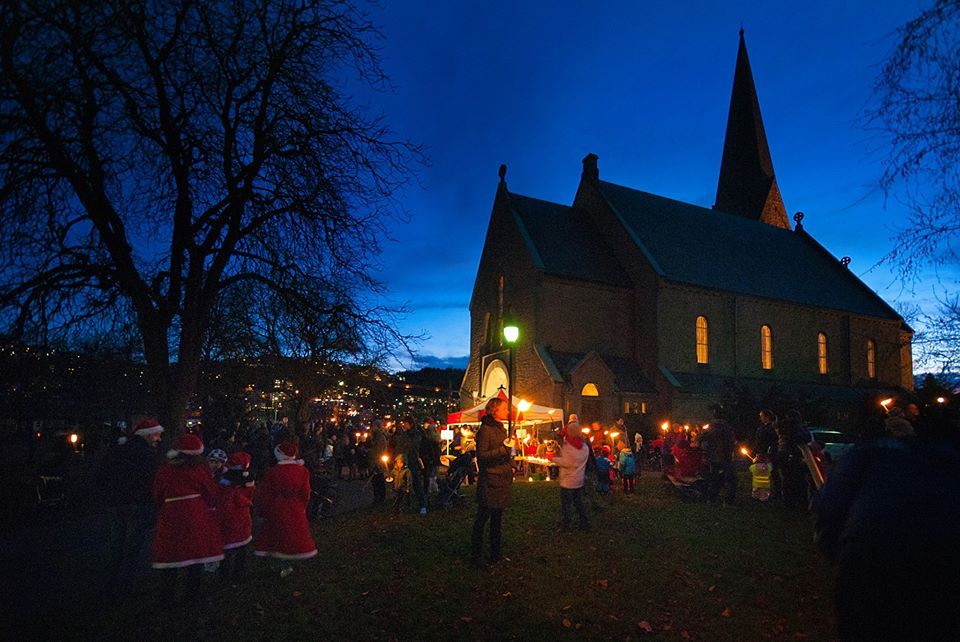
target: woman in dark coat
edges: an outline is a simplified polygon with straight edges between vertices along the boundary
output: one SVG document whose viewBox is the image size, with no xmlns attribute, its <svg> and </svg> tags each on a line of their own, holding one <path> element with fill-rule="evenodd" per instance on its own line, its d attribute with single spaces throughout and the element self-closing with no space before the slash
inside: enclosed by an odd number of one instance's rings
<svg viewBox="0 0 960 642">
<path fill-rule="evenodd" d="M 478 509 L 473 527 L 472 540 L 472 562 L 476 565 L 480 564 L 483 535 L 486 523 L 490 520 L 490 530 L 491 562 L 499 561 L 501 552 L 501 522 L 503 510 L 510 505 L 513 474 L 511 463 L 511 443 L 502 422 L 507 418 L 508 406 L 505 399 L 496 397 L 487 402 L 484 416 L 476 435 L 476 453 L 479 469 L 479 475 L 476 495 L 478 504 Z"/>
</svg>

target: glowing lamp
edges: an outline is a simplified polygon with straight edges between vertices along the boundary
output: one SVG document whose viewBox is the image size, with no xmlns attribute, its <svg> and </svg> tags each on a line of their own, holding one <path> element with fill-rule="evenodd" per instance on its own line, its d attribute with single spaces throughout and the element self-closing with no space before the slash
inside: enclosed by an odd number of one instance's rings
<svg viewBox="0 0 960 642">
<path fill-rule="evenodd" d="M 69 437 L 69 440 L 71 444 L 76 444 L 78 441 L 78 435 L 75 433 L 71 433 Z"/>
<path fill-rule="evenodd" d="M 513 324 L 509 324 L 504 326 L 503 331 L 503 336 L 505 340 L 508 344 L 514 344 L 518 340 L 519 336 L 519 327 Z"/>
<path fill-rule="evenodd" d="M 747 448 L 745 447 L 741 447 L 740 451 L 742 455 L 747 456 L 749 456 L 749 452 Z"/>
<path fill-rule="evenodd" d="M 385 464 L 389 462 L 389 457 L 388 455 L 384 455 L 382 456 L 381 457 L 381 461 Z"/>
<path fill-rule="evenodd" d="M 522 399 L 517 403 L 517 408 L 520 413 L 525 412 L 531 408 L 532 404 L 526 400 Z"/>
<path fill-rule="evenodd" d="M 944 397 L 940 396 L 941 397 L 937 397 L 936 402 L 939 404 L 944 404 L 946 400 Z"/>
<path fill-rule="evenodd" d="M 661 430 L 665 432 L 669 430 L 669 423 L 670 422 L 666 421 L 661 424 Z"/>
</svg>

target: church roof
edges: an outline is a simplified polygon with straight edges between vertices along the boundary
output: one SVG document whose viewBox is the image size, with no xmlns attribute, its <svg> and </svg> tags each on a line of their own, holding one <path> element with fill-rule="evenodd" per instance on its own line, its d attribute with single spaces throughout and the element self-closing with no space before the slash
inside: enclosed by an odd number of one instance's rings
<svg viewBox="0 0 960 642">
<path fill-rule="evenodd" d="M 604 242 L 598 230 L 584 213 L 576 211 L 571 207 L 516 194 L 510 192 L 509 199 L 518 226 L 535 264 L 547 274 L 627 288 L 633 287 L 627 274 Z"/>
<path fill-rule="evenodd" d="M 655 393 L 655 388 L 644 375 L 640 366 L 631 359 L 617 356 L 596 354 L 605 363 L 612 373 L 617 387 L 622 392 L 645 393 Z M 556 370 L 565 380 L 569 380 L 571 372 L 591 353 L 579 353 L 558 351 L 549 348 L 537 351 L 541 353 L 541 359 L 545 356 L 549 357 L 551 364 Z"/>
<path fill-rule="evenodd" d="M 599 189 L 640 250 L 660 276 L 670 280 L 693 285 L 890 319 L 900 319 L 899 315 L 868 287 L 804 231 L 795 232 L 738 216 L 727 214 L 599 180 Z"/>
</svg>

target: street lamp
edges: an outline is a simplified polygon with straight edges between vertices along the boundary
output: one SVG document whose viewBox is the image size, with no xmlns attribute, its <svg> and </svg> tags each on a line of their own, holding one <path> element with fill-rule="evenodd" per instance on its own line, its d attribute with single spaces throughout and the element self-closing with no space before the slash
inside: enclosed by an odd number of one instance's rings
<svg viewBox="0 0 960 642">
<path fill-rule="evenodd" d="M 513 437 L 513 427 L 512 423 L 513 417 L 512 407 L 514 367 L 513 347 L 519 337 L 519 327 L 511 321 L 504 323 L 503 333 L 503 337 L 508 346 L 508 359 L 509 363 L 508 370 L 508 389 L 507 393 L 508 399 L 508 435 Z"/>
</svg>

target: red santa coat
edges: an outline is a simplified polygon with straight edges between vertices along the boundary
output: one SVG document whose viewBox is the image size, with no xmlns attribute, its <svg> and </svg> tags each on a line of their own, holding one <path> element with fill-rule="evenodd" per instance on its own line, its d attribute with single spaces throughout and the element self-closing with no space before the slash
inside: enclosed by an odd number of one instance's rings
<svg viewBox="0 0 960 642">
<path fill-rule="evenodd" d="M 158 506 L 158 514 L 152 552 L 153 568 L 176 568 L 222 560 L 223 550 L 220 529 L 210 507 L 216 502 L 218 491 L 206 462 L 195 463 L 170 462 L 160 467 L 154 479 L 153 496 Z"/>
<path fill-rule="evenodd" d="M 241 547 L 249 543 L 252 539 L 252 525 L 251 508 L 253 503 L 251 494 L 244 492 L 244 486 L 221 485 L 216 509 L 216 513 L 220 526 L 224 550 L 228 550 Z"/>
<path fill-rule="evenodd" d="M 314 556 L 318 553 L 310 531 L 306 515 L 306 510 L 311 491 L 309 473 L 300 460 L 285 460 L 268 469 L 258 486 L 257 504 L 264 521 L 262 528 L 254 540 L 254 553 L 259 556 L 269 556 L 285 559 L 306 559 Z"/>
</svg>

